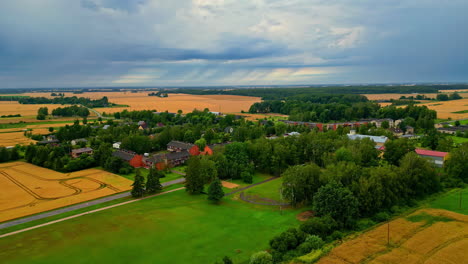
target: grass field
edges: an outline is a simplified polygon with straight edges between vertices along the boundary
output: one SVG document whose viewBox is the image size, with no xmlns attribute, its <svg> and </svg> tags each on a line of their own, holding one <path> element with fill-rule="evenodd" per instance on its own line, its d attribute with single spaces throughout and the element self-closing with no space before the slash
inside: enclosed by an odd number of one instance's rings
<svg viewBox="0 0 468 264">
<path fill-rule="evenodd" d="M 463 189 L 462 207 L 459 206 L 460 190 L 456 190 L 443 195 L 427 204 L 426 208 L 418 210 L 407 216 L 398 218 L 388 224 L 383 224 L 353 239 L 348 240 L 334 249 L 317 263 L 323 264 L 336 263 L 389 263 L 465 263 L 468 258 L 468 216 L 468 189 Z M 387 246 L 387 235 L 390 229 L 390 244 Z"/>
<path fill-rule="evenodd" d="M 245 194 L 252 196 L 256 196 L 258 197 L 271 199 L 277 201 L 281 201 L 280 189 L 282 184 L 282 180 L 283 179 L 280 178 L 276 179 L 258 186 L 253 187 L 245 191 Z"/>
<path fill-rule="evenodd" d="M 192 196 L 183 191 L 178 191 L 173 193 L 114 208 L 1 239 L 0 240 L 0 258 L 7 263 L 94 263 L 98 262 L 115 263 L 213 263 L 226 255 L 232 257 L 235 263 L 247 263 L 251 253 L 268 248 L 268 242 L 271 237 L 298 223 L 295 217 L 298 211 L 287 210 L 280 214 L 276 208 L 260 207 L 225 197 L 221 205 L 215 205 L 207 201 L 205 195 Z"/>
<path fill-rule="evenodd" d="M 71 173 L 64 174 L 23 162 L 12 162 L 0 164 L 0 222 L 9 220 L 81 202 L 94 199 L 128 190 L 131 188 L 131 181 L 117 175 L 97 169 L 89 169 Z"/>
<path fill-rule="evenodd" d="M 468 142 L 468 138 L 457 137 L 455 136 L 451 136 L 452 139 L 454 143 L 459 144 L 463 143 Z"/>
</svg>

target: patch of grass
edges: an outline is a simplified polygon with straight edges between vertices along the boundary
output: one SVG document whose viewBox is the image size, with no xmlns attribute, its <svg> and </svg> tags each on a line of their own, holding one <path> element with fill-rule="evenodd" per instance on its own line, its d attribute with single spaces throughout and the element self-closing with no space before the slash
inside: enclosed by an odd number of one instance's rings
<svg viewBox="0 0 468 264">
<path fill-rule="evenodd" d="M 454 143 L 459 144 L 463 143 L 468 142 L 468 138 L 458 137 L 454 136 L 450 136 Z"/>
<path fill-rule="evenodd" d="M 468 188 L 463 189 L 456 189 L 449 192 L 430 202 L 429 201 L 428 208 L 443 209 L 447 210 L 466 215 L 468 215 Z M 461 207 L 460 204 L 460 197 L 461 199 Z"/>
<path fill-rule="evenodd" d="M 282 184 L 282 178 L 279 178 L 268 182 L 251 188 L 246 190 L 245 193 L 249 195 L 255 195 L 260 197 L 265 198 L 271 199 L 277 201 L 281 201 L 280 189 Z"/>
<path fill-rule="evenodd" d="M 5 263 L 21 263 L 30 262 L 32 256 L 35 263 L 95 263 L 99 262 L 114 263 L 213 263 L 226 255 L 231 257 L 235 263 L 246 263 L 253 253 L 268 248 L 268 240 L 299 222 L 295 218 L 298 210 L 284 210 L 281 215 L 278 210 L 271 208 L 257 208 L 244 203 L 226 198 L 217 206 L 206 200 L 206 195 L 189 195 L 182 190 L 169 194 L 144 200 L 92 214 L 83 216 L 9 237 L 0 240 L 0 256 Z"/>
<path fill-rule="evenodd" d="M 461 114 L 468 113 L 468 110 L 464 110 L 460 111 L 452 112 L 450 113 Z"/>
<path fill-rule="evenodd" d="M 424 212 L 416 215 L 412 215 L 405 218 L 407 220 L 411 222 L 421 222 L 423 221 L 427 223 L 424 225 L 431 225 L 436 222 L 448 222 L 453 221 L 453 219 L 443 216 L 436 216 L 428 214 Z"/>
<path fill-rule="evenodd" d="M 172 172 L 169 172 L 165 173 L 166 176 L 160 179 L 161 184 L 162 183 L 174 180 L 180 178 L 184 177 L 183 176 Z M 117 174 L 119 175 L 133 181 L 135 177 L 135 172 L 133 172 L 129 174 Z M 145 179 L 146 182 L 147 178 L 149 171 L 148 169 L 140 169 L 140 171 L 142 175 Z"/>
</svg>

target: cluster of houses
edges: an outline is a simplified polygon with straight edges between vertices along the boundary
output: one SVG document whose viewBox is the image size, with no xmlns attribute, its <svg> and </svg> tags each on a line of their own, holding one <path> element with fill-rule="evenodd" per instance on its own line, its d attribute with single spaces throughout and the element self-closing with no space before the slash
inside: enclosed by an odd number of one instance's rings
<svg viewBox="0 0 468 264">
<path fill-rule="evenodd" d="M 443 167 L 445 161 L 448 157 L 449 152 L 444 152 L 436 151 L 421 149 L 415 149 L 415 151 L 419 156 L 427 159 L 438 167 Z M 352 131 L 348 135 L 347 133 L 348 138 L 352 140 L 368 138 L 376 143 L 375 149 L 376 148 L 381 151 L 386 150 L 384 145 L 389 139 L 384 136 L 376 136 L 356 134 L 354 130 L 350 130 Z"/>
<path fill-rule="evenodd" d="M 138 168 L 142 167 L 147 168 L 154 167 L 160 170 L 184 164 L 191 156 L 206 155 L 212 155 L 216 147 L 228 144 L 226 143 L 207 145 L 201 150 L 197 145 L 178 141 L 172 141 L 167 144 L 167 149 L 168 153 L 161 153 L 150 155 L 147 153 L 141 155 L 131 151 L 120 149 L 120 142 L 114 143 L 113 147 L 118 149 L 111 154 L 127 162 L 133 167 Z"/>
</svg>

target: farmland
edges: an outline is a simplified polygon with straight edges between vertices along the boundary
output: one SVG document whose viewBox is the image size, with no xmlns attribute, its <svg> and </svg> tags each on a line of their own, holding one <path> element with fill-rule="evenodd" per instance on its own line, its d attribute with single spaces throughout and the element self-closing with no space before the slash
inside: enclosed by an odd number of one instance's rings
<svg viewBox="0 0 468 264">
<path fill-rule="evenodd" d="M 421 105 L 425 105 L 429 108 L 437 111 L 437 117 L 439 118 L 446 119 L 450 118 L 455 119 L 461 119 L 468 118 L 468 113 L 455 113 L 453 112 L 463 111 L 468 109 L 468 98 L 465 97 L 465 98 L 458 100 L 435 102 L 421 104 Z"/>
<path fill-rule="evenodd" d="M 353 239 L 347 241 L 335 248 L 317 263 L 323 264 L 334 263 L 359 263 L 363 262 L 370 263 L 461 263 L 468 258 L 468 251 L 462 249 L 468 248 L 468 233 L 467 198 L 463 201 L 464 209 L 460 209 L 458 201 L 459 197 L 459 192 L 452 192 L 429 203 L 427 208 L 418 210 L 407 216 L 398 218 L 387 224 L 381 225 Z M 390 230 L 390 246 L 387 245 L 387 238 L 388 230 Z M 468 190 L 464 189 L 465 195 L 468 195 Z M 449 209 L 457 212 L 448 211 L 443 209 Z"/>
<path fill-rule="evenodd" d="M 273 236 L 298 223 L 294 216 L 299 212 L 295 210 L 287 210 L 280 214 L 277 208 L 257 206 L 226 197 L 220 205 L 214 205 L 207 200 L 205 195 L 190 195 L 182 190 L 162 196 L 148 199 L 73 219 L 6 238 L 0 240 L 0 258 L 9 263 L 23 263 L 31 260 L 32 255 L 36 263 L 94 263 L 104 259 L 108 262 L 123 263 L 213 263 L 226 255 L 231 257 L 235 263 L 246 263 L 251 254 L 268 247 L 268 240 Z"/>
<path fill-rule="evenodd" d="M 0 199 L 0 222 L 41 212 L 117 193 L 131 189 L 131 181 L 111 173 L 96 169 L 89 169 L 71 173 L 64 174 L 23 162 L 13 162 L 0 164 L 0 186 L 2 199 Z"/>
</svg>

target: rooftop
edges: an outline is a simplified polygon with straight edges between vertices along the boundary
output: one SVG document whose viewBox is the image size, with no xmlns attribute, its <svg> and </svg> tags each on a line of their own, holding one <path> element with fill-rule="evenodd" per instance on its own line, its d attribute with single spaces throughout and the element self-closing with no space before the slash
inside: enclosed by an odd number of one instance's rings
<svg viewBox="0 0 468 264">
<path fill-rule="evenodd" d="M 415 152 L 419 155 L 427 156 L 438 157 L 444 157 L 449 153 L 445 152 L 436 151 L 421 149 L 415 149 Z"/>
</svg>

